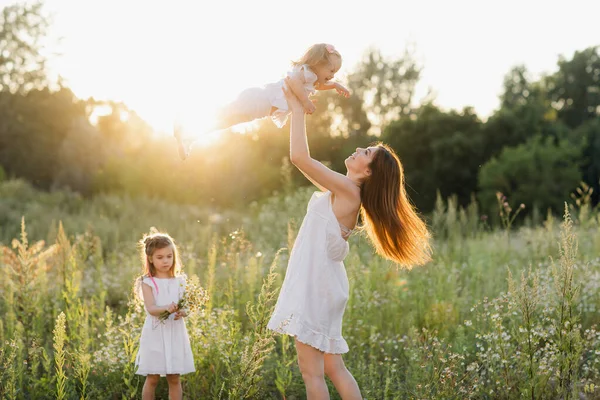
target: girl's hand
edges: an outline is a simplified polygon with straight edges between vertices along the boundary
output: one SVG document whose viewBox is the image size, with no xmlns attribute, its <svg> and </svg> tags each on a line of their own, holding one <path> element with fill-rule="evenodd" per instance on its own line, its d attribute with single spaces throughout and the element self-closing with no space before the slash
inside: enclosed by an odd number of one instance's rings
<svg viewBox="0 0 600 400">
<path fill-rule="evenodd" d="M 173 301 L 170 305 L 168 305 L 166 310 L 170 313 L 170 314 L 175 312 L 176 310 L 177 312 L 177 303 L 176 305 Z"/>
<path fill-rule="evenodd" d="M 303 111 L 304 109 L 303 105 L 301 103 L 295 94 L 289 89 L 290 85 L 290 82 L 291 78 L 286 76 L 285 80 L 287 87 L 286 89 L 285 84 L 283 88 L 282 88 L 289 107 L 294 112 Z"/>
<path fill-rule="evenodd" d="M 174 320 L 178 320 L 184 317 L 187 317 L 187 313 L 183 310 L 180 310 L 175 313 L 175 315 Z"/>
<path fill-rule="evenodd" d="M 339 94 L 345 97 L 345 98 L 349 98 L 350 96 L 350 91 L 345 87 L 341 84 L 336 82 L 335 85 L 335 89 L 337 92 Z"/>
</svg>

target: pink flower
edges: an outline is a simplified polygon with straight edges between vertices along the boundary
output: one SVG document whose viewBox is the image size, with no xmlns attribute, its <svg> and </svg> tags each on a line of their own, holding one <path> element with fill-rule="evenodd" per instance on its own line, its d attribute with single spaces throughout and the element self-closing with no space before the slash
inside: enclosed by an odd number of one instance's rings
<svg viewBox="0 0 600 400">
<path fill-rule="evenodd" d="M 330 44 L 326 44 L 326 49 L 330 54 L 335 52 L 335 47 L 334 46 Z"/>
</svg>

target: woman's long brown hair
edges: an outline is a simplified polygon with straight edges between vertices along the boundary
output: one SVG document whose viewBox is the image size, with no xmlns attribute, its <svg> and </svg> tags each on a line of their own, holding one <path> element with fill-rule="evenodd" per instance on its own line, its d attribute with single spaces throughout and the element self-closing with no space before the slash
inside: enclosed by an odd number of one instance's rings
<svg viewBox="0 0 600 400">
<path fill-rule="evenodd" d="M 378 254 L 409 269 L 415 265 L 423 265 L 431 260 L 431 248 L 429 242 L 430 235 L 426 225 L 407 196 L 405 188 L 403 167 L 398 157 L 391 148 L 383 144 L 377 144 L 378 149 L 375 153 L 370 164 L 371 174 L 363 183 L 361 189 L 361 215 L 364 227 Z"/>
</svg>

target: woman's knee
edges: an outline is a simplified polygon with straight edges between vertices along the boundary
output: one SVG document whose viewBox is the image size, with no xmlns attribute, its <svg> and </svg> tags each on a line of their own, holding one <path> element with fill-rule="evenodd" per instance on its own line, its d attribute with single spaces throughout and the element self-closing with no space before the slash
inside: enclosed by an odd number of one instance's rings
<svg viewBox="0 0 600 400">
<path fill-rule="evenodd" d="M 325 375 L 323 370 L 318 368 L 313 367 L 315 366 L 304 365 L 300 364 L 300 370 L 303 380 L 319 380 L 324 379 Z"/>
<path fill-rule="evenodd" d="M 335 380 L 335 378 L 343 375 L 348 372 L 343 361 L 340 356 L 330 356 L 325 358 L 324 367 L 324 372 L 330 379 Z"/>
<path fill-rule="evenodd" d="M 322 365 L 314 360 L 306 359 L 299 357 L 298 359 L 298 363 L 301 374 L 303 378 L 324 378 L 324 371 Z"/>
<path fill-rule="evenodd" d="M 304 380 L 324 379 L 323 355 L 317 350 L 307 345 L 300 343 L 296 343 L 298 358 L 298 363 L 301 374 Z"/>
<path fill-rule="evenodd" d="M 180 383 L 180 375 L 176 374 L 170 375 L 168 374 L 166 377 L 167 381 L 169 385 L 176 385 Z"/>
</svg>

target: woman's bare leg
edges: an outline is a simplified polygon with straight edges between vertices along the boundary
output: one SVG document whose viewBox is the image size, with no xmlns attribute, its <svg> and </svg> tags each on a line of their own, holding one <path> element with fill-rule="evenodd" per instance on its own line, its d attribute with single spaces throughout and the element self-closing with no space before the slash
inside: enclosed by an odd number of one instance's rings
<svg viewBox="0 0 600 400">
<path fill-rule="evenodd" d="M 357 383 L 351 373 L 349 372 L 344 363 L 341 355 L 337 354 L 326 354 L 324 356 L 324 369 L 325 373 L 333 383 L 340 396 L 345 400 L 363 400 Z"/>
<path fill-rule="evenodd" d="M 329 400 L 329 392 L 324 377 L 324 353 L 306 344 L 300 342 L 296 339 L 295 343 L 300 371 L 306 387 L 307 400 Z"/>
</svg>

